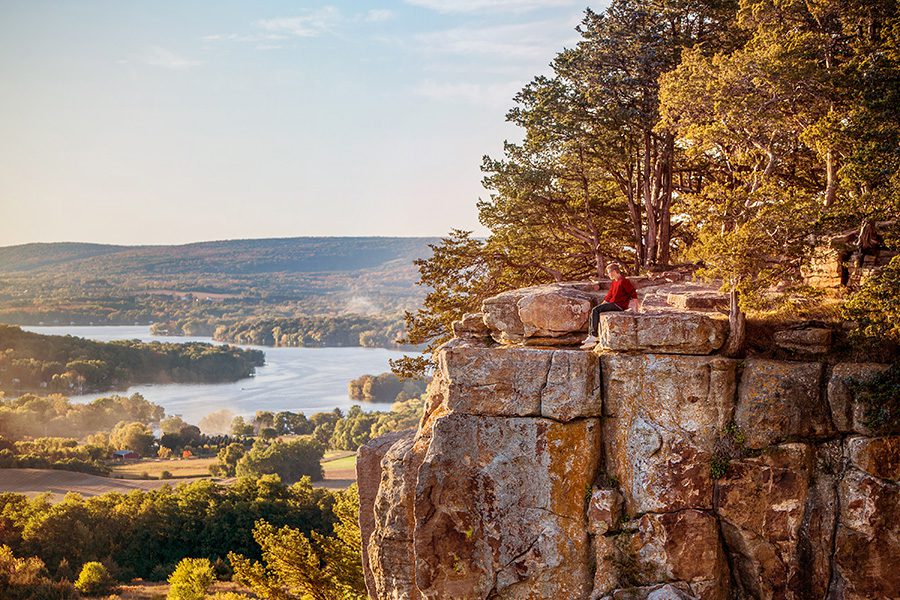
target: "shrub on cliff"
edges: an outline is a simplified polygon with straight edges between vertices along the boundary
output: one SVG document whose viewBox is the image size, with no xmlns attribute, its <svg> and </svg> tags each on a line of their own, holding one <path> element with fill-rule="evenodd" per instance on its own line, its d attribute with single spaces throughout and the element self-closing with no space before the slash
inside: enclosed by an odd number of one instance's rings
<svg viewBox="0 0 900 600">
<path fill-rule="evenodd" d="M 895 256 L 889 264 L 876 275 L 864 283 L 848 300 L 845 306 L 846 316 L 859 324 L 858 333 L 868 338 L 885 339 L 900 344 L 900 256 Z"/>
</svg>

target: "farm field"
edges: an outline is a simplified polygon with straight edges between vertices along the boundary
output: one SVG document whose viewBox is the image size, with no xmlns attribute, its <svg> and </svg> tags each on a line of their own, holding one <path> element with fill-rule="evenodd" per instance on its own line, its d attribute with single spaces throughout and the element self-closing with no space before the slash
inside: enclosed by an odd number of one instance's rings
<svg viewBox="0 0 900 600">
<path fill-rule="evenodd" d="M 118 479 L 68 471 L 35 469 L 0 469 L 0 493 L 5 492 L 19 493 L 31 497 L 44 493 L 49 493 L 53 501 L 61 501 L 68 492 L 75 492 L 87 498 L 111 492 L 127 493 L 136 489 L 146 490 L 159 488 L 172 482 L 160 480 L 132 480 Z M 193 481 L 197 479 L 184 479 L 180 481 Z"/>
<path fill-rule="evenodd" d="M 146 490 L 209 478 L 208 466 L 217 462 L 213 457 L 175 460 L 146 460 L 115 466 L 111 478 L 69 471 L 36 469 L 0 469 L 0 493 L 7 492 L 24 494 L 32 497 L 45 492 L 50 494 L 53 501 L 61 501 L 66 493 L 73 492 L 89 497 L 111 492 L 125 493 L 137 489 Z M 330 489 L 345 489 L 356 481 L 355 465 L 357 456 L 353 452 L 340 451 L 326 453 L 322 463 L 326 478 L 314 485 Z M 159 479 L 163 471 L 170 471 L 172 479 Z M 149 478 L 141 478 L 145 472 Z"/>
<path fill-rule="evenodd" d="M 168 471 L 171 475 L 171 479 L 196 478 L 210 477 L 209 467 L 218 461 L 215 457 L 209 458 L 169 459 L 163 460 L 159 459 L 146 459 L 138 461 L 133 461 L 113 466 L 112 471 L 112 477 L 131 479 L 141 479 L 147 477 L 157 479 L 162 478 L 163 472 Z"/>
</svg>

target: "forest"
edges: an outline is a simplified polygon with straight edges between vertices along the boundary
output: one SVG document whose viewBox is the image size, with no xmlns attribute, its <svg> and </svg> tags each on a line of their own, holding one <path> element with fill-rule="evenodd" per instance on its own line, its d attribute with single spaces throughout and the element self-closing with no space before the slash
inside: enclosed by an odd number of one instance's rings
<svg viewBox="0 0 900 600">
<path fill-rule="evenodd" d="M 188 383 L 209 383 L 234 381 L 251 376 L 265 361 L 264 352 L 202 343 L 185 344 L 129 341 L 99 342 L 71 336 L 53 336 L 27 332 L 17 327 L 0 324 L 0 390 L 11 391 L 41 390 L 80 393 L 124 389 L 133 384 L 169 382 Z"/>
<path fill-rule="evenodd" d="M 483 157 L 484 185 L 490 195 L 477 203 L 480 222 L 490 231 L 486 239 L 457 228 L 433 248 L 432 257 L 416 261 L 426 296 L 422 307 L 407 313 L 408 341 L 435 347 L 449 337 L 453 320 L 480 309 L 481 300 L 504 290 L 547 282 L 603 278 L 606 264 L 618 260 L 636 274 L 687 266 L 697 277 L 719 283 L 730 295 L 731 355 L 741 356 L 745 320 L 762 314 L 850 321 L 860 324 L 859 334 L 883 341 L 900 341 L 900 176 L 900 35 L 896 1 L 707 0 L 688 2 L 614 0 L 604 12 L 587 9 L 578 30 L 581 39 L 552 58 L 550 74 L 535 77 L 515 97 L 506 119 L 520 130 L 522 141 L 505 143 L 502 155 Z M 808 285 L 803 276 L 816 254 L 837 239 L 851 240 L 847 254 L 876 259 L 889 264 L 871 277 L 853 281 L 836 303 Z M 418 373 L 428 365 L 427 354 L 393 363 L 399 373 Z"/>
</svg>

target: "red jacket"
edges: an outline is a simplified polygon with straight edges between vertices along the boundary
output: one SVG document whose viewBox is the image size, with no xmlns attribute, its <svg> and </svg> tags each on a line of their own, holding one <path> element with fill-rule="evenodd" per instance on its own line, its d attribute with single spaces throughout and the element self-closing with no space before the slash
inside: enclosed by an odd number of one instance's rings
<svg viewBox="0 0 900 600">
<path fill-rule="evenodd" d="M 623 310 L 628 308 L 631 299 L 637 299 L 638 297 L 636 290 L 632 283 L 624 276 L 619 279 L 613 281 L 610 289 L 604 299 L 604 301 L 614 303 L 620 306 Z"/>
</svg>

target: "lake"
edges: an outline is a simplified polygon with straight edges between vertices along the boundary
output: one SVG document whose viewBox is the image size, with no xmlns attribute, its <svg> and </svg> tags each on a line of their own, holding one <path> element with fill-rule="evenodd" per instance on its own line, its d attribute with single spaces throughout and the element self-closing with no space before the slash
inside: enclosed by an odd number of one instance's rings
<svg viewBox="0 0 900 600">
<path fill-rule="evenodd" d="M 403 352 L 393 350 L 355 347 L 347 348 L 278 348 L 243 346 L 263 350 L 266 355 L 266 365 L 257 369 L 256 376 L 232 383 L 212 384 L 173 384 L 137 385 L 127 389 L 127 394 L 140 393 L 148 400 L 163 407 L 168 415 L 181 415 L 186 421 L 196 424 L 204 415 L 225 408 L 239 415 L 251 416 L 258 410 L 303 412 L 308 415 L 338 408 L 345 410 L 357 403 L 365 410 L 388 410 L 390 405 L 353 402 L 347 397 L 347 383 L 362 374 L 378 374 L 389 370 L 388 359 L 403 357 Z M 148 326 L 87 326 L 41 327 L 33 326 L 22 329 L 49 335 L 70 335 L 101 341 L 130 339 L 171 342 L 199 341 L 220 344 L 209 338 L 167 337 L 150 335 Z M 121 391 L 72 396 L 73 401 L 82 403 Z"/>
</svg>

